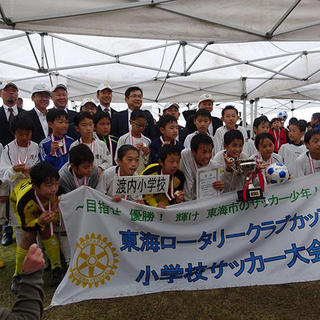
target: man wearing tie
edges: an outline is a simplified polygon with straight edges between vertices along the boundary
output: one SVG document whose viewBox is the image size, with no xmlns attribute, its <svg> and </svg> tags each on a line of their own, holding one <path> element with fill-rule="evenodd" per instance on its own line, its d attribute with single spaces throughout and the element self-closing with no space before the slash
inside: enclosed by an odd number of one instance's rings
<svg viewBox="0 0 320 320">
<path fill-rule="evenodd" d="M 113 127 L 113 135 L 119 137 L 129 132 L 129 129 L 131 129 L 131 126 L 129 122 L 132 111 L 141 108 L 143 100 L 143 93 L 140 87 L 129 87 L 125 92 L 125 100 L 129 109 L 118 112 L 114 118 Z M 154 120 L 150 112 L 146 110 L 143 110 L 146 116 L 147 121 L 147 125 L 144 131 L 143 130 L 143 135 L 147 136 L 151 141 L 155 138 L 156 134 L 156 130 L 154 128 L 155 125 Z"/>
<path fill-rule="evenodd" d="M 37 84 L 33 87 L 31 99 L 34 101 L 35 106 L 32 110 L 28 111 L 28 114 L 33 123 L 34 128 L 31 140 L 38 144 L 44 139 L 48 136 L 48 124 L 46 118 L 47 108 L 50 102 L 50 96 L 51 92 L 49 88 L 46 84 Z"/>
<path fill-rule="evenodd" d="M 18 96 L 18 88 L 16 84 L 10 81 L 8 82 L 3 82 L 1 86 L 1 96 L 4 104 L 0 108 L 0 142 L 3 147 L 15 139 L 14 135 L 11 133 L 10 128 L 11 123 L 16 115 L 21 112 L 26 112 L 16 106 Z M 2 237 L 1 244 L 5 246 L 9 245 L 13 242 L 12 237 L 13 230 L 11 226 L 8 226 L 8 222 L 2 226 Z M 1 201 L 1 205 L 5 205 L 6 200 L 7 201 L 6 208 L 6 213 L 7 219 L 9 216 L 9 205 L 8 201 L 5 196 L 1 196 L 0 203 Z"/>
</svg>

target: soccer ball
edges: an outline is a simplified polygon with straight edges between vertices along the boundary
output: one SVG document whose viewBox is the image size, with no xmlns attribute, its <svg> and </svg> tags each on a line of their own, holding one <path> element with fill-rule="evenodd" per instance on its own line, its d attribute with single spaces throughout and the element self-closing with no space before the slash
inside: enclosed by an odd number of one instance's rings
<svg viewBox="0 0 320 320">
<path fill-rule="evenodd" d="M 286 120 L 288 117 L 288 115 L 286 111 L 280 111 L 278 114 L 278 118 L 283 121 L 287 121 Z"/>
<path fill-rule="evenodd" d="M 289 173 L 287 167 L 281 163 L 272 163 L 271 165 L 267 167 L 266 171 L 266 175 L 267 181 L 273 184 L 276 183 L 281 183 L 287 181 L 289 177 Z"/>
</svg>

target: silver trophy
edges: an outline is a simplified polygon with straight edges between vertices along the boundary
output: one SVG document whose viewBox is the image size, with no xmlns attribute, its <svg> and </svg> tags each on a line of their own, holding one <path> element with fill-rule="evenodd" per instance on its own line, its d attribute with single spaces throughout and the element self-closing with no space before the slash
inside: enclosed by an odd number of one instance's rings
<svg viewBox="0 0 320 320">
<path fill-rule="evenodd" d="M 256 167 L 257 165 L 255 160 L 251 160 L 249 159 L 247 160 L 239 160 L 239 171 L 243 173 L 245 176 L 245 180 L 244 189 L 237 192 L 238 194 L 238 201 L 247 201 L 259 199 L 263 199 L 263 193 L 261 187 L 254 187 L 253 183 L 252 182 L 256 172 Z"/>
</svg>

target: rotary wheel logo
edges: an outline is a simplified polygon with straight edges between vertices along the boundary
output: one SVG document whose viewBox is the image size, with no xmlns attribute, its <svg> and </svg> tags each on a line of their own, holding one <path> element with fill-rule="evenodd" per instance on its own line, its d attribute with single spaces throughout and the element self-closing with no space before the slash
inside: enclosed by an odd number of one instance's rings
<svg viewBox="0 0 320 320">
<path fill-rule="evenodd" d="M 81 285 L 84 289 L 87 285 L 90 289 L 93 285 L 98 288 L 99 284 L 104 285 L 106 279 L 108 282 L 115 273 L 115 269 L 119 268 L 116 264 L 120 261 L 116 258 L 119 256 L 115 253 L 116 249 L 112 247 L 112 243 L 107 241 L 107 238 L 103 238 L 100 234 L 96 237 L 93 232 L 90 237 L 87 233 L 84 240 L 81 237 L 76 245 L 76 247 L 69 277 L 77 286 Z"/>
</svg>

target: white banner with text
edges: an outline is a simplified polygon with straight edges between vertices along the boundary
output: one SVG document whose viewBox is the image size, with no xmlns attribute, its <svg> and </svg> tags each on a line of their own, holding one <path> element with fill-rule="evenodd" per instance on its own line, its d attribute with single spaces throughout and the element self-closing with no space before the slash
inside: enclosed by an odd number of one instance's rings
<svg viewBox="0 0 320 320">
<path fill-rule="evenodd" d="M 55 293 L 51 305 L 62 305 L 84 300 L 136 295 L 173 290 L 193 290 L 310 281 L 320 279 L 320 196 L 320 174 L 303 177 L 280 185 L 269 185 L 265 193 L 265 199 L 246 202 L 237 202 L 236 192 L 223 194 L 211 199 L 187 202 L 164 209 L 153 208 L 124 200 L 117 203 L 97 191 L 87 187 L 82 187 L 62 197 L 60 206 L 71 246 L 72 258 L 68 271 Z"/>
</svg>

